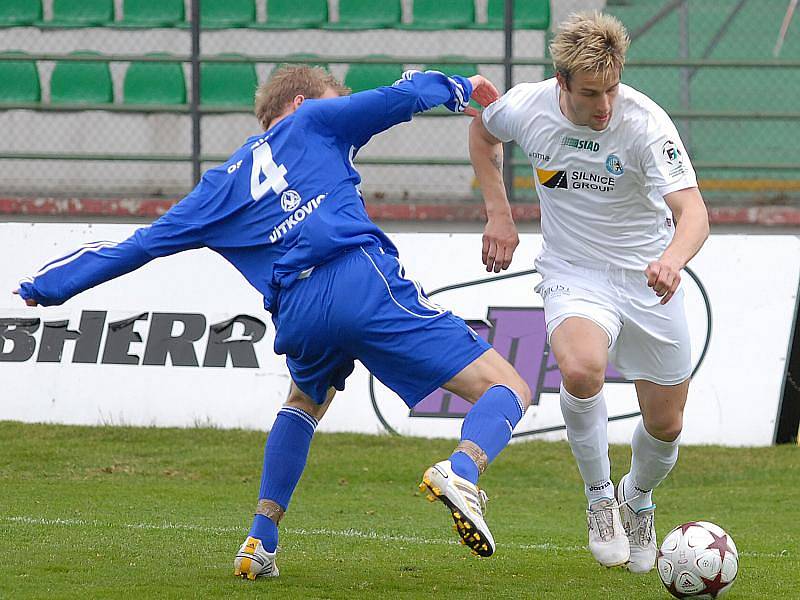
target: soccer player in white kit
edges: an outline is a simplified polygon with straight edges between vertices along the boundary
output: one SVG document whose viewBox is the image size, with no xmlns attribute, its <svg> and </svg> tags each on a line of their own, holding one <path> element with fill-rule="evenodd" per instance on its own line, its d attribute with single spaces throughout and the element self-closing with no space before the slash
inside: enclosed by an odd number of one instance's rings
<svg viewBox="0 0 800 600">
<path fill-rule="evenodd" d="M 677 131 L 667 114 L 645 95 L 619 82 L 629 41 L 625 27 L 614 17 L 598 13 L 571 14 L 550 45 L 557 77 L 545 81 L 516 85 L 471 123 L 470 156 L 485 199 L 488 220 L 484 234 L 483 259 L 489 272 L 508 268 L 518 239 L 502 180 L 502 142 L 513 140 L 525 151 L 534 168 L 544 244 L 535 264 L 543 279 L 535 290 L 543 297 L 549 341 L 562 375 L 560 401 L 569 442 L 585 485 L 590 552 L 604 566 L 626 565 L 633 572 L 649 572 L 656 561 L 653 490 L 675 466 L 691 367 L 689 334 L 684 309 L 681 270 L 703 245 L 709 230 L 707 213 L 693 169 Z M 631 469 L 615 487 L 610 478 L 607 433 L 607 409 L 603 394 L 604 376 L 609 359 L 628 380 L 634 380 L 642 416 L 633 433 Z"/>
</svg>

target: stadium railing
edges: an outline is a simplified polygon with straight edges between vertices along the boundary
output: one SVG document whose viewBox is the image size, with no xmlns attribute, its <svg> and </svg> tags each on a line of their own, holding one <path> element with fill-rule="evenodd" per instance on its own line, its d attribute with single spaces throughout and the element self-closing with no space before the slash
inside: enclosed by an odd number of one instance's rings
<svg viewBox="0 0 800 600">
<path fill-rule="evenodd" d="M 210 100 L 199 105 L 202 114 L 237 113 L 252 113 L 249 90 L 256 85 L 255 72 L 251 69 L 254 63 L 280 64 L 285 63 L 320 64 L 320 57 L 269 55 L 232 56 L 200 56 L 204 76 L 213 82 L 202 96 Z M 470 57 L 468 64 L 463 57 L 442 56 L 432 64 L 429 57 L 375 55 L 358 58 L 339 56 L 325 56 L 325 64 L 348 64 L 358 75 L 356 80 L 345 77 L 345 82 L 354 84 L 357 91 L 377 85 L 390 84 L 401 65 L 422 64 L 429 68 L 444 69 L 451 65 L 460 73 L 466 65 L 502 65 L 504 60 L 493 57 Z M 189 103 L 153 102 L 110 104 L 111 98 L 102 102 L 68 102 L 59 98 L 46 104 L 40 101 L 0 101 L 0 111 L 17 109 L 58 112 L 99 110 L 124 113 L 189 113 Z M 78 53 L 72 55 L 0 53 L 0 70 L 5 62 L 15 66 L 43 61 L 55 61 L 59 66 L 73 63 L 76 67 L 99 62 L 97 73 L 104 74 L 103 66 L 113 62 L 131 63 L 131 67 L 151 63 L 166 65 L 191 62 L 191 57 L 176 55 L 109 55 Z M 657 67 L 716 68 L 800 69 L 800 60 L 724 60 L 669 59 L 665 60 L 631 60 L 626 68 Z M 800 110 L 690 110 L 672 109 L 669 114 L 675 119 L 720 119 L 737 121 L 744 119 L 797 121 L 800 117 Z M 709 161 L 696 163 L 696 168 L 733 169 L 800 170 L 800 163 L 758 163 L 751 161 Z M 514 66 L 550 66 L 550 59 L 512 59 Z M 247 102 L 241 102 L 242 90 L 230 90 L 232 85 L 243 81 L 248 88 Z M 226 88 L 237 99 L 229 100 L 220 95 Z M 115 154 L 107 156 L 108 160 L 126 159 L 128 155 Z M 237 65 L 230 71 L 216 69 L 216 65 Z M 81 155 L 61 155 L 64 159 L 79 160 Z M 449 113 L 435 113 L 435 117 L 456 116 Z M 0 158 L 12 158 L 14 153 L 1 153 Z M 104 90 L 109 89 L 108 82 L 99 81 Z M 442 164 L 462 164 L 457 161 L 443 161 Z M 403 164 L 415 164 L 414 159 L 410 158 Z M 422 165 L 431 160 L 426 158 L 418 161 Z M 0 89 L 0 100 L 7 95 Z M 188 160 L 184 155 L 174 160 Z M 424 112 L 421 117 L 432 116 Z M 527 164 L 526 160 L 514 164 Z"/>
<path fill-rule="evenodd" d="M 399 65 L 462 69 L 467 65 L 488 68 L 540 67 L 547 75 L 551 60 L 545 56 L 524 58 L 507 53 L 463 56 L 365 55 L 256 54 L 234 56 L 178 54 L 162 55 L 106 53 L 98 55 L 33 52 L 0 54 L 0 73 L 5 66 L 54 62 L 58 68 L 69 65 L 120 65 L 130 64 L 124 78 L 124 95 L 92 102 L 88 97 L 73 102 L 51 93 L 58 78 L 42 79 L 38 96 L 29 84 L 24 95 L 0 88 L 0 111 L 27 110 L 50 114 L 83 113 L 94 110 L 109 114 L 148 115 L 169 114 L 209 116 L 251 113 L 250 91 L 257 81 L 253 66 L 292 62 L 297 63 L 352 66 L 343 77 L 358 82 L 357 71 L 395 72 Z M 704 179 L 704 190 L 727 192 L 774 192 L 778 195 L 800 191 L 800 160 L 794 160 L 792 152 L 781 154 L 781 148 L 769 153 L 747 150 L 753 145 L 752 130 L 770 124 L 786 131 L 796 130 L 800 114 L 790 103 L 778 110 L 774 102 L 759 110 L 714 102 L 713 91 L 701 93 L 703 102 L 673 103 L 667 110 L 683 129 L 694 123 L 706 129 L 716 127 L 707 138 L 696 134 L 687 140 L 697 170 Z M 395 21 L 396 5 L 390 1 L 384 20 L 357 22 L 359 0 L 339 0 L 339 21 L 331 22 L 332 15 L 320 13 L 316 4 L 272 0 L 266 2 L 267 18 L 251 9 L 257 5 L 251 0 L 243 0 L 232 3 L 217 3 L 210 1 L 202 3 L 201 32 L 225 29 L 252 31 L 269 27 L 270 21 L 284 30 L 307 29 L 312 36 L 315 32 L 372 29 L 378 33 L 390 29 L 401 31 L 425 30 L 437 17 L 436 2 L 419 2 L 413 6 L 433 11 L 415 27 L 418 12 L 405 22 Z M 783 73 L 798 73 L 800 60 L 691 57 L 652 59 L 633 53 L 624 74 L 646 82 L 649 73 L 715 74 L 695 81 L 699 90 L 707 81 L 725 82 L 726 74 L 758 69 L 769 80 L 780 80 Z M 190 153 L 56 152 L 29 150 L 0 150 L 0 160 L 127 161 L 178 163 L 208 163 L 226 160 L 227 155 L 203 152 L 198 148 Z M 195 63 L 199 64 L 200 103 L 193 105 L 185 87 L 192 79 L 164 70 L 159 83 L 171 82 L 172 93 L 148 98 L 127 82 L 143 65 L 163 66 Z M 402 156 L 369 154 L 359 158 L 360 165 L 468 167 L 467 157 L 423 156 L 416 150 Z M 531 0 L 514 23 L 534 29 L 547 29 L 550 17 L 548 1 Z M 514 152 L 507 162 L 516 171 L 510 191 L 522 200 L 532 196 L 533 184 L 530 176 L 520 172 L 529 163 L 520 152 Z M 478 24 L 474 13 L 469 13 L 453 26 L 492 29 L 498 28 L 502 0 L 488 0 L 488 18 Z M 127 18 L 135 14 L 136 0 L 127 0 L 123 16 L 118 14 L 92 30 L 126 29 Z M 733 143 L 725 143 L 725 130 L 743 127 L 750 140 L 739 135 Z M 303 19 L 280 18 L 281 11 L 301 6 Z M 174 16 L 162 22 L 167 26 L 189 27 L 185 21 L 177 23 Z M 221 95 L 220 91 L 232 91 L 231 83 L 241 84 L 237 94 Z M 426 118 L 444 118 L 452 115 L 433 110 Z M 95 13 L 105 15 L 103 2 L 95 2 Z M 640 20 L 636 33 L 654 25 Z M 53 23 L 38 21 L 44 32 L 51 30 Z M 673 83 L 658 88 L 675 94 Z M 228 69 L 241 69 L 243 75 L 232 75 Z M 441 29 L 435 29 L 426 35 L 437 36 Z M 700 147 L 696 153 L 690 148 L 696 142 Z M 153 0 L 137 0 L 141 3 L 153 4 Z M 368 87 L 367 83 L 359 83 L 356 88 Z M 713 137 L 713 143 L 699 143 Z M 217 9 L 225 4 L 224 15 Z"/>
</svg>

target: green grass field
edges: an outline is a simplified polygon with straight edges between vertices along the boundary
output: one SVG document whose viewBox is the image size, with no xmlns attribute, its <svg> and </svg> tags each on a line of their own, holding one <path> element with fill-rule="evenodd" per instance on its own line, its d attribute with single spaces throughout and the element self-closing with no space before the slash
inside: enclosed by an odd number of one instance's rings
<svg viewBox="0 0 800 600">
<path fill-rule="evenodd" d="M 488 518 L 499 547 L 493 558 L 477 559 L 456 542 L 448 513 L 442 504 L 429 504 L 416 489 L 421 474 L 429 464 L 449 454 L 453 441 L 319 433 L 313 443 L 309 465 L 282 526 L 279 579 L 250 582 L 232 577 L 232 558 L 248 529 L 260 479 L 264 435 L 256 432 L 193 429 L 89 428 L 0 422 L 0 598 L 248 598 L 267 595 L 278 598 L 468 598 L 669 598 L 655 572 L 640 577 L 619 569 L 607 570 L 594 563 L 586 549 L 582 487 L 567 444 L 534 442 L 512 445 L 490 468 L 481 481 L 490 496 Z M 656 494 L 659 537 L 681 522 L 698 519 L 714 521 L 732 534 L 740 550 L 740 575 L 728 598 L 800 598 L 800 448 L 789 446 L 758 449 L 683 447 L 677 469 Z M 625 472 L 630 449 L 613 447 L 612 460 L 615 479 Z"/>
</svg>

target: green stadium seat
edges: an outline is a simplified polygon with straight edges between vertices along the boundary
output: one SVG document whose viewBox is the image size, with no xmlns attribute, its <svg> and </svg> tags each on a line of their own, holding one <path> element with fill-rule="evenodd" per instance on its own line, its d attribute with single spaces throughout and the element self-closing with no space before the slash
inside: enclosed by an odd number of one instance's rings
<svg viewBox="0 0 800 600">
<path fill-rule="evenodd" d="M 114 23 L 114 0 L 53 0 L 53 20 L 37 23 L 41 27 L 52 27 L 69 28 L 107 26 Z"/>
<path fill-rule="evenodd" d="M 473 27 L 475 23 L 475 13 L 474 0 L 414 0 L 413 6 L 412 23 L 408 24 L 402 24 L 398 27 L 405 29 L 429 30 L 452 29 L 460 29 Z"/>
<path fill-rule="evenodd" d="M 327 29 L 342 30 L 359 30 L 397 27 L 401 22 L 401 0 L 382 0 L 378 2 L 371 0 L 339 0 L 339 21 L 335 23 L 329 23 L 323 26 Z"/>
<path fill-rule="evenodd" d="M 202 63 L 200 70 L 200 93 L 201 103 L 205 105 L 216 105 L 236 107 L 252 106 L 258 82 L 254 64 L 247 62 L 241 63 Z M 223 54 L 219 56 L 239 56 L 234 54 Z"/>
<path fill-rule="evenodd" d="M 178 62 L 132 62 L 126 71 L 123 87 L 124 104 L 163 104 L 178 105 L 186 103 L 186 85 L 182 65 Z M 152 54 L 149 56 L 170 56 L 165 54 Z"/>
<path fill-rule="evenodd" d="M 174 27 L 185 23 L 184 0 L 124 0 L 123 7 L 123 19 L 113 24 L 118 27 L 144 28 Z"/>
<path fill-rule="evenodd" d="M 206 0 L 201 2 L 201 27 L 207 29 L 217 29 L 247 27 L 254 26 L 256 19 L 255 0 Z"/>
<path fill-rule="evenodd" d="M 391 63 L 393 64 L 351 64 L 348 69 L 345 76 L 344 83 L 346 86 L 350 87 L 353 93 L 375 88 L 377 87 L 391 85 L 401 77 L 404 70 L 403 64 Z M 376 58 L 383 55 L 374 55 L 372 56 Z"/>
<path fill-rule="evenodd" d="M 322 26 L 328 19 L 328 7 L 327 0 L 267 0 L 267 23 L 256 23 L 255 27 L 263 29 L 292 29 L 315 28 Z"/>
<path fill-rule="evenodd" d="M 0 27 L 30 26 L 41 21 L 43 16 L 41 0 L 0 0 Z"/>
<path fill-rule="evenodd" d="M 547 30 L 550 24 L 550 0 L 514 0 L 514 29 Z M 475 28 L 503 29 L 505 14 L 505 0 L 489 0 L 488 9 L 488 22 L 484 24 L 478 24 Z"/>
<path fill-rule="evenodd" d="M 51 80 L 51 104 L 109 104 L 113 102 L 113 88 L 110 70 L 107 62 L 83 61 L 61 61 L 56 63 Z M 76 55 L 100 55 L 96 52 L 83 51 L 70 53 Z"/>
<path fill-rule="evenodd" d="M 41 92 L 38 71 L 34 60 L 23 60 L 27 56 L 25 52 L 10 51 L 2 54 L 19 56 L 21 60 L 7 61 L 0 61 L 0 102 L 7 103 L 15 103 L 19 102 L 34 103 L 41 101 Z"/>
</svg>

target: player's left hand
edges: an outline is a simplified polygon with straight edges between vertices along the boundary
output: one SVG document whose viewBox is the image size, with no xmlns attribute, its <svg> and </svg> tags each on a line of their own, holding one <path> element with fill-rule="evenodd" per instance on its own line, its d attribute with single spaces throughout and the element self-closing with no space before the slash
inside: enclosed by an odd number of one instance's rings
<svg viewBox="0 0 800 600">
<path fill-rule="evenodd" d="M 39 305 L 38 304 L 35 300 L 31 299 L 25 299 L 26 306 L 30 306 L 34 307 Z M 20 295 L 20 289 L 15 289 L 12 293 L 16 295 Z"/>
<path fill-rule="evenodd" d="M 474 88 L 470 97 L 483 107 L 486 107 L 500 98 L 499 92 L 492 82 L 480 75 L 475 75 L 468 78 Z M 473 107 L 469 106 L 465 109 L 463 114 L 473 117 L 478 115 L 479 111 Z"/>
<path fill-rule="evenodd" d="M 681 279 L 679 267 L 662 260 L 658 260 L 650 263 L 645 270 L 645 274 L 647 277 L 647 285 L 655 290 L 656 295 L 662 298 L 660 304 L 664 305 L 672 298 L 680 283 Z"/>
</svg>

